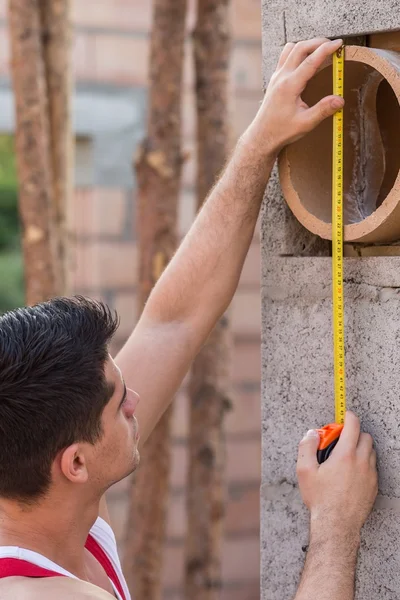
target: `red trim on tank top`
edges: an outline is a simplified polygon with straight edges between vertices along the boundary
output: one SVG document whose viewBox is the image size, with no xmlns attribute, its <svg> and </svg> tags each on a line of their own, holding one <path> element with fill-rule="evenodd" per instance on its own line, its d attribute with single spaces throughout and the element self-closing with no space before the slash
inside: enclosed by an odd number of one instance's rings
<svg viewBox="0 0 400 600">
<path fill-rule="evenodd" d="M 17 576 L 37 578 L 64 576 L 63 574 L 44 568 L 24 560 L 15 558 L 5 558 L 0 558 L 0 578 L 4 578 L 13 576 Z"/>
<path fill-rule="evenodd" d="M 65 575 L 34 564 L 28 561 L 16 558 L 10 558 L 4 557 L 0 559 L 0 578 L 15 576 L 38 578 L 65 576 Z M 86 542 L 85 547 L 97 560 L 103 568 L 109 578 L 113 583 L 121 596 L 122 600 L 127 600 L 120 579 L 109 558 L 103 549 L 93 536 L 89 535 Z"/>
</svg>

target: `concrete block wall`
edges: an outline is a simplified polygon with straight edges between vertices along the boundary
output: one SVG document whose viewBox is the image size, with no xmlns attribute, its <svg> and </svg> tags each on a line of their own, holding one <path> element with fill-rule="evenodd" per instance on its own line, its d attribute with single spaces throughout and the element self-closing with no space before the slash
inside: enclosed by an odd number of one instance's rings
<svg viewBox="0 0 400 600">
<path fill-rule="evenodd" d="M 329 245 L 306 231 L 293 217 L 283 200 L 275 171 L 267 192 L 263 210 L 261 231 L 262 259 L 262 390 L 261 599 L 266 600 L 291 600 L 294 596 L 304 562 L 304 548 L 308 541 L 308 516 L 300 500 L 295 473 L 297 443 L 309 428 L 320 426 L 333 420 L 333 366 L 331 325 L 331 293 Z M 399 341 L 400 257 L 379 256 L 366 258 L 346 258 L 344 267 L 347 383 L 348 406 L 360 415 L 363 429 L 374 435 L 377 444 L 380 479 L 380 492 L 374 511 L 363 531 L 357 575 L 356 600 L 394 600 L 400 597 L 399 544 L 398 536 L 400 471 L 399 466 L 400 379 L 398 365 L 400 357 Z M 263 0 L 263 68 L 264 84 L 268 82 L 282 47 L 287 42 L 321 35 L 331 37 L 363 36 L 363 44 L 400 50 L 400 22 L 393 2 L 328 2 L 320 0 L 298 4 L 293 0 Z"/>
</svg>

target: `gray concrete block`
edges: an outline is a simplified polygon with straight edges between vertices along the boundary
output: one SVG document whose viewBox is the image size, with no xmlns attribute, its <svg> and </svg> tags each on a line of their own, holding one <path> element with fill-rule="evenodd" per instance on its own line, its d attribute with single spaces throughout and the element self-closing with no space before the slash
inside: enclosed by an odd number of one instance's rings
<svg viewBox="0 0 400 600">
<path fill-rule="evenodd" d="M 398 510 L 390 509 L 377 509 L 371 515 L 363 529 L 356 579 L 356 600 L 398 600 L 400 593 L 400 571 L 399 567 L 400 547 L 400 523 Z"/>
<path fill-rule="evenodd" d="M 306 557 L 306 550 L 309 540 L 309 523 L 308 512 L 303 505 L 297 488 L 284 481 L 274 487 L 264 484 L 261 488 L 261 600 L 293 600 L 298 586 Z M 371 515 L 363 528 L 356 577 L 356 591 L 355 600 L 398 600 L 400 587 L 399 555 L 400 551 L 400 523 L 397 510 L 391 508 L 377 508 Z"/>
<path fill-rule="evenodd" d="M 337 0 L 333 2 L 326 0 L 307 0 L 301 3 L 291 2 L 287 0 L 262 0 L 262 7 L 263 75 L 264 89 L 274 70 L 281 51 L 286 42 L 293 42 L 322 36 L 331 38 L 338 37 L 361 36 L 370 33 L 400 29 L 400 19 L 398 15 L 398 6 L 396 0 L 381 0 L 375 3 L 371 2 L 366 2 L 360 5 L 356 2 L 349 2 L 345 0 Z"/>
<path fill-rule="evenodd" d="M 262 31 L 265 36 L 264 42 L 266 47 L 270 48 L 276 46 L 283 46 L 287 40 L 286 33 L 285 10 L 285 5 L 288 3 L 284 0 L 262 0 Z"/>
<path fill-rule="evenodd" d="M 293 598 L 299 581 L 305 558 L 305 553 L 303 549 L 308 543 L 308 513 L 303 505 L 297 488 L 287 482 L 283 482 L 279 485 L 274 486 L 262 485 L 261 490 L 261 600 L 284 600 Z"/>
<path fill-rule="evenodd" d="M 310 427 L 320 426 L 333 420 L 333 364 L 331 278 L 331 261 L 327 256 L 328 245 L 304 230 L 291 213 L 283 200 L 276 171 L 274 171 L 264 201 L 262 219 L 262 351 L 263 377 L 262 427 L 263 443 L 261 533 L 261 599 L 266 600 L 293 600 L 304 561 L 303 547 L 308 541 L 308 517 L 299 497 L 295 472 L 298 441 Z M 400 370 L 400 257 L 345 259 L 346 354 L 348 406 L 360 414 L 363 429 L 374 435 L 378 453 L 380 495 L 375 508 L 363 531 L 357 578 L 356 600 L 394 600 L 400 597 L 399 555 L 400 551 Z M 377 3 L 318 0 L 298 2 L 286 0 L 263 0 L 263 78 L 265 87 L 273 72 L 284 43 L 318 36 L 335 37 L 355 36 L 374 32 L 400 29 L 396 0 L 381 0 Z M 306 255 L 313 258 L 292 258 Z"/>
<path fill-rule="evenodd" d="M 269 35 L 263 32 L 263 49 L 265 46 L 266 50 L 263 50 L 262 58 L 263 80 L 263 89 L 266 90 L 270 79 L 276 68 L 279 58 L 284 46 L 269 46 Z"/>
<path fill-rule="evenodd" d="M 380 0 L 376 2 L 359 2 L 344 0 L 336 0 L 332 2 L 328 0 L 307 0 L 300 3 L 290 2 L 285 9 L 285 15 L 286 33 L 288 41 L 296 41 L 318 36 L 333 37 L 358 35 L 381 31 L 400 29 L 400 22 L 397 0 Z"/>
<path fill-rule="evenodd" d="M 266 192 L 262 210 L 262 227 L 261 231 L 263 252 L 267 255 L 280 256 L 329 256 L 329 242 L 318 237 L 307 230 L 303 227 L 290 210 L 281 193 L 277 168 L 275 167 L 272 173 Z"/>
<path fill-rule="evenodd" d="M 263 389 L 262 427 L 263 431 L 263 483 L 274 484 L 283 479 L 295 484 L 295 464 L 298 441 L 309 428 L 323 425 L 334 420 L 333 405 L 333 371 L 331 285 L 331 260 L 323 258 L 304 259 L 288 258 L 277 259 L 270 257 L 268 262 L 264 259 L 262 291 L 263 314 L 262 341 Z M 380 471 L 380 491 L 386 496 L 400 497 L 400 374 L 398 366 L 400 359 L 400 295 L 396 288 L 400 288 L 400 257 L 364 259 L 345 259 L 345 321 L 347 394 L 348 406 L 361 416 L 364 429 L 373 435 L 377 443 Z M 391 460 L 384 460 L 390 452 Z"/>
<path fill-rule="evenodd" d="M 263 58 L 263 72 L 264 90 L 276 67 L 280 54 L 286 42 L 286 28 L 284 8 L 284 2 L 281 0 L 273 0 L 262 2 L 262 36 Z"/>
</svg>

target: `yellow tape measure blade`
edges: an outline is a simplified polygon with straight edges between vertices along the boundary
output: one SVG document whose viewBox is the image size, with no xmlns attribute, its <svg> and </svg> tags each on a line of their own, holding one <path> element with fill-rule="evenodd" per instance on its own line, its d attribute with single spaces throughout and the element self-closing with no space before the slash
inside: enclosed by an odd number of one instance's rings
<svg viewBox="0 0 400 600">
<path fill-rule="evenodd" d="M 334 361 L 335 418 L 336 423 L 343 423 L 346 409 L 345 362 L 344 337 L 344 310 L 343 287 L 343 120 L 343 108 L 333 116 L 333 141 L 332 194 L 332 274 Z M 333 59 L 333 91 L 335 95 L 344 97 L 344 47 L 335 52 Z"/>
</svg>

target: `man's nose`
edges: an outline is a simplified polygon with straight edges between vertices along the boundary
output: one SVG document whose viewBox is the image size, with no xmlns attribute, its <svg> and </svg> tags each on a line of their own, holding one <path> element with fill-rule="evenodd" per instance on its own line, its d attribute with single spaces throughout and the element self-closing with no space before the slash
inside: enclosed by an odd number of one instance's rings
<svg viewBox="0 0 400 600">
<path fill-rule="evenodd" d="M 140 400 L 140 397 L 138 393 L 133 390 L 129 388 L 127 389 L 128 401 L 128 402 L 126 407 L 128 412 L 132 415 L 134 414 L 137 406 Z"/>
</svg>

